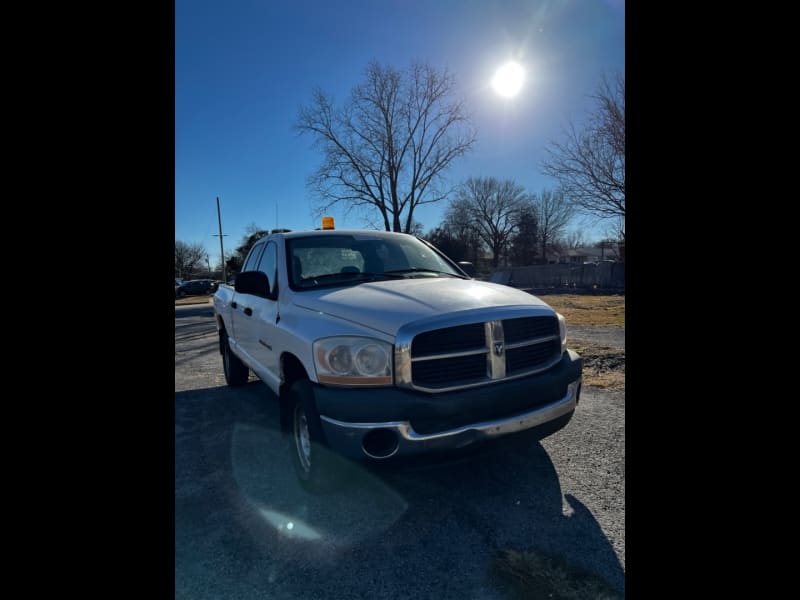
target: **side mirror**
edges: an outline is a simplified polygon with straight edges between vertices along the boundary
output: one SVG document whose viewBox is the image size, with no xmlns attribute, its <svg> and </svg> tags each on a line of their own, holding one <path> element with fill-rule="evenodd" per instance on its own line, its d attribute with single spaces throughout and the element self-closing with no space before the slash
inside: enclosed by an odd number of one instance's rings
<svg viewBox="0 0 800 600">
<path fill-rule="evenodd" d="M 474 278 L 475 276 L 475 267 L 473 263 L 466 261 L 459 261 L 458 265 L 469 277 Z"/>
<path fill-rule="evenodd" d="M 262 297 L 268 297 L 270 288 L 267 275 L 259 271 L 250 271 L 240 273 L 236 276 L 234 288 L 237 293 L 250 294 Z"/>
</svg>

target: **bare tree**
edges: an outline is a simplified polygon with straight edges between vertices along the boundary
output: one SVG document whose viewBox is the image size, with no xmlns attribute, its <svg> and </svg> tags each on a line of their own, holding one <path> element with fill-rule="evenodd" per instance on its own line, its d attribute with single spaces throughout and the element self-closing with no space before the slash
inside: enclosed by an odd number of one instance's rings
<svg viewBox="0 0 800 600">
<path fill-rule="evenodd" d="M 561 235 L 563 231 L 574 215 L 574 208 L 561 190 L 552 191 L 544 190 L 534 199 L 538 220 L 538 234 L 541 251 L 542 262 L 547 264 L 547 250 Z"/>
<path fill-rule="evenodd" d="M 367 213 L 377 210 L 386 230 L 410 232 L 414 227 L 413 212 L 418 205 L 442 201 L 451 191 L 443 188 L 442 174 L 454 160 L 469 151 L 476 138 L 462 101 L 454 99 L 455 81 L 450 74 L 423 63 L 415 63 L 405 72 L 373 62 L 367 66 L 364 82 L 354 88 L 348 102 L 336 109 L 331 97 L 316 89 L 311 104 L 300 109 L 296 128 L 302 133 L 310 133 L 323 155 L 323 161 L 316 173 L 309 178 L 309 185 L 321 198 L 320 213 L 338 204 L 346 206 L 344 210 L 365 209 Z"/>
<path fill-rule="evenodd" d="M 226 249 L 224 254 L 227 271 L 229 275 L 239 271 L 241 266 L 241 265 L 234 261 L 233 263 L 231 262 L 234 257 L 239 255 L 234 251 L 236 250 Z M 214 271 L 218 271 L 221 277 L 223 268 L 223 264 L 218 257 L 214 263 Z M 231 269 L 231 264 L 237 265 L 238 264 L 238 268 Z"/>
<path fill-rule="evenodd" d="M 245 229 L 245 240 L 248 236 L 257 235 L 268 235 L 268 230 L 262 228 L 257 224 L 253 221 L 248 224 Z"/>
<path fill-rule="evenodd" d="M 456 210 L 447 212 L 441 225 L 428 232 L 424 237 L 455 261 L 469 261 L 477 265 L 482 242 L 468 212 Z"/>
<path fill-rule="evenodd" d="M 625 237 L 625 222 L 624 217 L 613 220 L 607 227 L 606 226 L 604 235 L 608 238 L 617 240 L 624 241 Z"/>
<path fill-rule="evenodd" d="M 484 178 L 469 178 L 460 188 L 457 199 L 452 203 L 446 212 L 446 219 L 454 218 L 459 214 L 468 215 L 479 237 L 493 253 L 492 266 L 497 267 L 501 257 L 506 254 L 512 234 L 516 231 L 518 214 L 526 198 L 523 188 L 511 180 L 501 181 L 491 177 Z"/>
<path fill-rule="evenodd" d="M 510 254 L 513 266 L 533 265 L 536 261 L 538 241 L 538 217 L 536 207 L 532 201 L 524 202 L 517 215 L 516 220 L 516 231 L 511 240 Z"/>
<path fill-rule="evenodd" d="M 178 240 L 175 240 L 175 276 L 181 278 L 190 277 L 203 268 L 207 257 L 207 252 L 201 243 L 189 243 Z"/>
<path fill-rule="evenodd" d="M 411 227 L 407 233 L 419 237 L 423 237 L 424 233 L 424 224 L 419 221 L 414 221 Z"/>
<path fill-rule="evenodd" d="M 596 106 L 583 127 L 579 130 L 573 122 L 569 124 L 561 141 L 552 142 L 548 150 L 549 157 L 543 162 L 543 171 L 557 180 L 567 197 L 582 211 L 602 219 L 610 218 L 620 220 L 620 231 L 624 240 L 625 194 L 625 80 L 623 75 L 617 75 L 611 83 L 604 77 L 594 98 Z"/>
<path fill-rule="evenodd" d="M 566 233 L 560 240 L 560 244 L 567 249 L 575 249 L 583 247 L 588 244 L 582 229 L 578 228 Z"/>
<path fill-rule="evenodd" d="M 234 273 L 240 272 L 250 251 L 257 241 L 271 232 L 269 230 L 260 228 L 256 223 L 252 222 L 246 228 L 245 233 L 239 246 L 235 248 L 235 255 L 226 261 L 227 268 L 229 272 Z"/>
</svg>

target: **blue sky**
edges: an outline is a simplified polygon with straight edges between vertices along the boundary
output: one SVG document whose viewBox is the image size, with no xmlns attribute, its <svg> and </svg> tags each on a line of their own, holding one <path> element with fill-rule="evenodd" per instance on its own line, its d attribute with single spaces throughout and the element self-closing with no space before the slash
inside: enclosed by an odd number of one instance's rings
<svg viewBox="0 0 800 600">
<path fill-rule="evenodd" d="M 556 185 L 539 171 L 547 141 L 557 138 L 569 118 L 579 122 L 591 106 L 589 98 L 603 74 L 625 71 L 625 0 L 175 0 L 175 238 L 205 244 L 213 264 L 219 260 L 216 197 L 220 199 L 226 251 L 238 245 L 250 222 L 266 228 L 312 229 L 320 225 L 313 216 L 313 195 L 305 182 L 322 161 L 309 136 L 300 136 L 293 128 L 299 108 L 309 102 L 315 86 L 343 101 L 373 59 L 402 70 L 418 59 L 452 72 L 479 135 L 472 152 L 455 162 L 445 175 L 454 185 L 473 175 L 512 179 L 533 193 Z M 517 96 L 508 100 L 496 94 L 489 83 L 497 67 L 514 58 L 526 71 L 525 85 Z M 426 232 L 440 223 L 447 201 L 417 208 L 414 219 L 422 222 Z M 333 210 L 338 228 L 364 228 L 364 219 Z M 606 227 L 583 224 L 584 232 L 601 236 Z"/>
</svg>

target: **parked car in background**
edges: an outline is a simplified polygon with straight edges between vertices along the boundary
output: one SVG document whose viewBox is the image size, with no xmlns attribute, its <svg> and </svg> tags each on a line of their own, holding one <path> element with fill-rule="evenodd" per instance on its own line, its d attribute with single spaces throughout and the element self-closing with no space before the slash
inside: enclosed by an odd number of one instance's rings
<svg viewBox="0 0 800 600">
<path fill-rule="evenodd" d="M 205 279 L 185 281 L 176 288 L 176 297 L 183 297 L 191 295 L 206 295 L 214 293 L 216 286 L 212 285 L 212 281 Z"/>
</svg>

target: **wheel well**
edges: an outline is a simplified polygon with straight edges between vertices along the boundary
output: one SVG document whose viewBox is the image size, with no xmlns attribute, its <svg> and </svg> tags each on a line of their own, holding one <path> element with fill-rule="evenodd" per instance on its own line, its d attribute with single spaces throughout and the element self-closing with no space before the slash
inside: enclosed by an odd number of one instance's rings
<svg viewBox="0 0 800 600">
<path fill-rule="evenodd" d="M 224 354 L 224 347 L 223 338 L 227 333 L 225 327 L 224 322 L 220 315 L 215 316 L 217 322 L 219 345 L 219 350 L 220 354 Z"/>
<path fill-rule="evenodd" d="M 281 395 L 292 386 L 293 383 L 299 379 L 307 379 L 308 377 L 306 370 L 298 358 L 291 354 L 286 353 L 281 356 Z"/>
<path fill-rule="evenodd" d="M 287 406 L 287 392 L 298 379 L 308 379 L 307 372 L 298 358 L 291 354 L 286 353 L 281 356 L 281 380 L 279 401 L 280 403 L 280 414 L 281 426 L 284 431 L 289 431 L 291 428 L 291 416 Z"/>
</svg>

